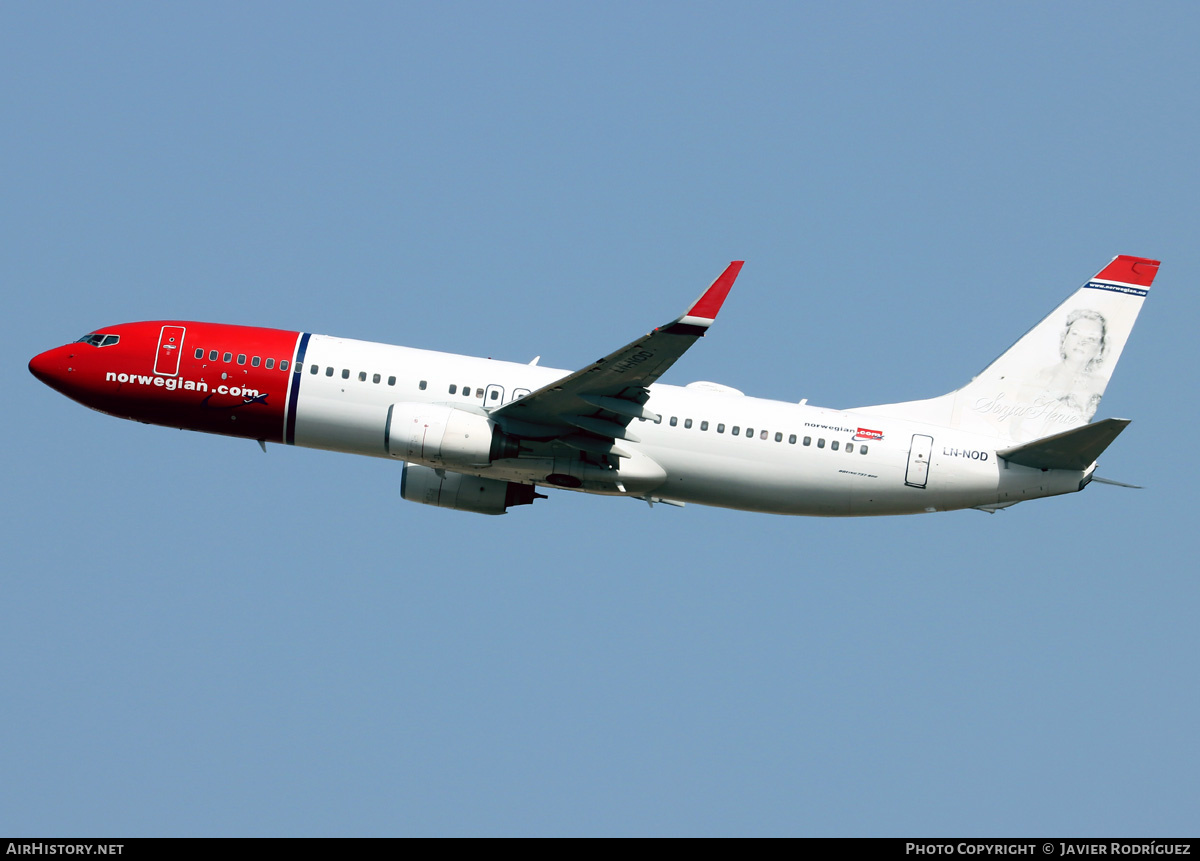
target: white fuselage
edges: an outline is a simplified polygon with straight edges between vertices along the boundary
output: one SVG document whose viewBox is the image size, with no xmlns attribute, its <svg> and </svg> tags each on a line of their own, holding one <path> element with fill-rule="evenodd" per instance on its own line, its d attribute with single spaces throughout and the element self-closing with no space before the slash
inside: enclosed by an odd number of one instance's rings
<svg viewBox="0 0 1200 861">
<path fill-rule="evenodd" d="M 703 384 L 684 387 L 653 384 L 645 407 L 661 416 L 661 421 L 632 420 L 616 479 L 573 465 L 572 450 L 562 446 L 562 455 L 506 458 L 478 468 L 454 470 L 486 478 L 544 484 L 547 473 L 578 473 L 584 492 L 626 495 L 782 514 L 840 516 L 899 514 L 977 507 L 999 507 L 1023 500 L 1077 491 L 1090 479 L 1090 470 L 1042 470 L 1008 463 L 995 454 L 1010 443 L 1003 439 L 905 420 L 749 397 Z M 317 335 L 310 336 L 296 399 L 294 445 L 389 458 L 385 433 L 390 405 L 402 403 L 441 405 L 482 414 L 570 374 L 563 370 Z"/>
</svg>

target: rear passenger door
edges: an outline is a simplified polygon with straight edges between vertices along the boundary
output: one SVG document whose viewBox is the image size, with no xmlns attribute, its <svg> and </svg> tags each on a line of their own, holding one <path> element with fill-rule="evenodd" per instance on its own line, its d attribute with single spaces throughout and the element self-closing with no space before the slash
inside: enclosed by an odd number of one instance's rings
<svg viewBox="0 0 1200 861">
<path fill-rule="evenodd" d="M 906 486 L 921 488 L 926 488 L 928 480 L 933 439 L 930 435 L 914 434 L 911 443 L 905 479 Z"/>
</svg>

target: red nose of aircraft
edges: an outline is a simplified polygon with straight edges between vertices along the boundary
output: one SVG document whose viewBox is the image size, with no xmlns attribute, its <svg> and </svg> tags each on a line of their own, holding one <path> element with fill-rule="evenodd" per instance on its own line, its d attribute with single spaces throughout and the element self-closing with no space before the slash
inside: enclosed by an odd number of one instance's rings
<svg viewBox="0 0 1200 861">
<path fill-rule="evenodd" d="M 70 394 L 71 381 L 74 371 L 72 364 L 74 357 L 74 344 L 67 344 L 44 352 L 32 358 L 29 362 L 29 370 L 39 380 L 52 388 L 65 394 Z"/>
</svg>

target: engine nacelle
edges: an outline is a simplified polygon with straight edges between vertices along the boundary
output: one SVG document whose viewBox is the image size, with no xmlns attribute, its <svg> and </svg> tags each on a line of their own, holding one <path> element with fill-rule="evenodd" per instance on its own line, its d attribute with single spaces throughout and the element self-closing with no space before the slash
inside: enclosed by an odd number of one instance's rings
<svg viewBox="0 0 1200 861">
<path fill-rule="evenodd" d="M 533 485 L 470 476 L 410 463 L 405 463 L 402 475 L 401 494 L 403 499 L 433 506 L 493 515 L 505 514 L 508 507 L 533 503 L 535 498 L 547 498 L 537 493 Z"/>
<path fill-rule="evenodd" d="M 501 431 L 499 427 L 485 416 L 447 406 L 413 403 L 396 403 L 388 408 L 385 430 L 385 445 L 388 454 L 399 459 L 440 467 L 480 467 L 502 458 L 515 457 L 520 453 L 517 441 Z"/>
</svg>

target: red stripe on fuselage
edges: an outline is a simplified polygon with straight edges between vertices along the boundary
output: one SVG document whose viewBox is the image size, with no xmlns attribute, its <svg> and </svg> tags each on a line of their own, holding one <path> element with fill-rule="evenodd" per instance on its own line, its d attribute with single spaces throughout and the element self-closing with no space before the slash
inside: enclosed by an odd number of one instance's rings
<svg viewBox="0 0 1200 861">
<path fill-rule="evenodd" d="M 256 327 L 180 321 L 148 321 L 107 327 L 96 332 L 119 335 L 118 343 L 103 348 L 77 342 L 43 355 L 56 356 L 54 380 L 47 383 L 89 407 L 120 417 L 172 427 L 282 442 L 286 401 L 292 373 L 291 367 L 299 332 Z M 169 375 L 155 372 L 163 327 L 183 328 L 177 373 Z"/>
</svg>

